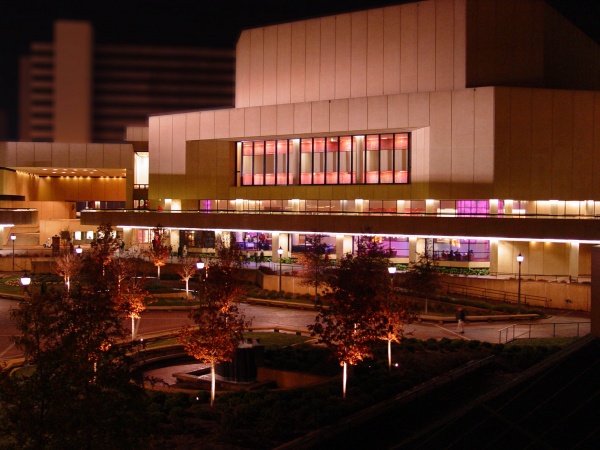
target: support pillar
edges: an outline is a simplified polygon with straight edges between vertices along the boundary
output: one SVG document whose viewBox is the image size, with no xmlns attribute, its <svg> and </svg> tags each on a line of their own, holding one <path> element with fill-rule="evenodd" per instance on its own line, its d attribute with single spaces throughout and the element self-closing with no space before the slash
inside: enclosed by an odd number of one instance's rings
<svg viewBox="0 0 600 450">
<path fill-rule="evenodd" d="M 575 279 L 579 277 L 579 243 L 577 242 L 570 243 L 569 258 L 569 275 L 572 279 L 575 278 Z"/>
<path fill-rule="evenodd" d="M 278 252 L 279 247 L 281 247 L 283 251 L 282 257 L 287 258 L 289 254 L 288 237 L 288 233 L 272 233 L 272 262 L 279 262 L 280 258 Z"/>
<path fill-rule="evenodd" d="M 130 247 L 132 247 L 130 246 L 136 243 L 132 241 L 132 237 L 133 235 L 132 228 L 126 227 L 127 228 L 123 228 L 123 242 L 125 243 L 125 247 L 126 249 Z"/>
<path fill-rule="evenodd" d="M 590 333 L 597 338 L 600 337 L 600 246 L 595 246 L 592 248 L 591 293 L 591 303 L 590 307 L 591 313 L 591 328 Z"/>
<path fill-rule="evenodd" d="M 490 266 L 489 270 L 491 274 L 498 273 L 499 269 L 499 245 L 498 240 L 492 239 L 490 242 L 489 254 Z"/>
<path fill-rule="evenodd" d="M 419 251 L 418 247 L 419 239 L 415 237 L 409 237 L 409 263 L 413 263 L 417 261 L 417 254 Z M 424 243 L 422 243 L 423 248 L 421 251 L 421 253 L 424 249 Z"/>
</svg>

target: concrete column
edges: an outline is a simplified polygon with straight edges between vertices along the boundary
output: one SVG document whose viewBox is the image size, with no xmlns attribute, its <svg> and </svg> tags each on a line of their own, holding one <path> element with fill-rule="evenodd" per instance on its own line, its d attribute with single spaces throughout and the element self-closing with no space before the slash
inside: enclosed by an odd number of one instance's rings
<svg viewBox="0 0 600 450">
<path fill-rule="evenodd" d="M 336 242 L 335 246 L 336 250 L 336 257 L 337 261 L 340 261 L 343 257 L 345 253 L 344 252 L 344 235 L 338 235 L 340 234 L 336 235 Z"/>
<path fill-rule="evenodd" d="M 336 235 L 336 255 L 338 262 L 347 254 L 352 252 L 352 245 L 353 237 L 349 235 Z"/>
<path fill-rule="evenodd" d="M 409 263 L 413 261 L 413 263 L 417 261 L 418 245 L 419 239 L 415 237 L 409 237 Z M 422 244 L 423 248 L 422 250 L 424 250 L 424 241 Z"/>
<path fill-rule="evenodd" d="M 496 199 L 490 199 L 489 203 L 490 207 L 490 214 L 498 214 L 498 200 Z"/>
<path fill-rule="evenodd" d="M 290 251 L 288 244 L 288 233 L 272 233 L 272 261 L 279 262 L 279 257 L 278 250 L 280 246 L 283 251 L 282 257 L 286 258 L 289 257 Z"/>
<path fill-rule="evenodd" d="M 590 333 L 597 338 L 600 337 L 600 263 L 600 246 L 594 246 L 592 249 L 592 255 L 591 298 L 591 329 Z"/>
<path fill-rule="evenodd" d="M 499 269 L 499 248 L 498 241 L 494 239 L 495 240 L 490 240 L 490 248 L 489 253 L 490 265 L 489 269 L 490 273 L 498 273 Z"/>
<path fill-rule="evenodd" d="M 579 275 L 579 243 L 577 242 L 570 243 L 569 260 L 569 276 L 572 278 L 577 278 Z"/>
<path fill-rule="evenodd" d="M 180 230 L 173 230 L 173 228 L 170 232 L 170 244 L 172 247 L 173 251 L 177 251 L 180 245 L 181 240 L 180 239 Z"/>
<path fill-rule="evenodd" d="M 129 248 L 129 247 L 135 243 L 136 242 L 132 242 L 133 233 L 132 228 L 126 227 L 127 228 L 123 228 L 123 241 L 125 244 L 125 249 Z"/>
</svg>

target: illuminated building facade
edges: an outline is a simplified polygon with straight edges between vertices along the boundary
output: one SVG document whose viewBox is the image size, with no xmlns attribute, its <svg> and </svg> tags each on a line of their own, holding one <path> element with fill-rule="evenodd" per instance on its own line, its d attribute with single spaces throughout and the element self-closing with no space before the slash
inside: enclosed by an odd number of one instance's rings
<svg viewBox="0 0 600 450">
<path fill-rule="evenodd" d="M 216 233 L 239 242 L 249 253 L 282 248 L 284 257 L 303 250 L 307 234 L 323 233 L 334 258 L 354 250 L 354 237 L 365 232 L 378 236 L 396 262 L 409 262 L 426 250 L 446 266 L 488 268 L 493 273 L 516 273 L 518 253 L 524 255 L 523 274 L 571 276 L 572 280 L 591 273 L 592 246 L 600 243 L 600 157 L 600 47 L 541 0 L 429 0 L 242 31 L 236 49 L 235 107 L 149 116 L 148 127 L 128 127 L 125 162 L 109 160 L 125 170 L 123 189 L 127 210 L 90 209 L 81 211 L 81 227 L 94 227 L 106 221 L 119 226 L 128 246 L 147 240 L 148 229 L 160 224 L 170 230 L 171 246 L 188 245 L 188 250 L 206 248 Z M 23 144 L 7 145 L 4 154 L 15 162 L 4 167 L 38 167 L 37 154 L 21 162 L 18 147 Z M 147 186 L 146 196 L 134 192 Z"/>
</svg>

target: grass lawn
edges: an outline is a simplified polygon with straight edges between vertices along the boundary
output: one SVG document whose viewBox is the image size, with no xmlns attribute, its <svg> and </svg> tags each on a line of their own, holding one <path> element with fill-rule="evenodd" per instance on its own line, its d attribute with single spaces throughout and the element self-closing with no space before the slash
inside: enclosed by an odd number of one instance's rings
<svg viewBox="0 0 600 450">
<path fill-rule="evenodd" d="M 306 342 L 314 338 L 288 333 L 264 332 L 244 332 L 244 338 L 258 339 L 261 344 L 265 345 L 265 350 L 271 350 L 290 346 Z M 178 344 L 177 339 L 173 337 L 170 338 L 158 339 L 147 342 L 147 349 L 156 348 Z"/>
</svg>

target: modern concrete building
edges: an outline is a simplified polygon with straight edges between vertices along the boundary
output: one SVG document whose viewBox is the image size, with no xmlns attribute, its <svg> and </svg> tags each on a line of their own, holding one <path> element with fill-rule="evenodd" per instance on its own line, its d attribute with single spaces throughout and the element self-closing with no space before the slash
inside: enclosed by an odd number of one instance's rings
<svg viewBox="0 0 600 450">
<path fill-rule="evenodd" d="M 428 0 L 413 3 L 343 14 L 243 31 L 237 43 L 235 101 L 233 108 L 152 115 L 147 127 L 130 127 L 127 132 L 128 147 L 104 147 L 102 160 L 86 146 L 72 147 L 62 144 L 7 143 L 0 150 L 1 166 L 18 171 L 11 179 L 25 179 L 41 193 L 44 185 L 68 186 L 43 199 L 47 200 L 66 191 L 73 202 L 89 199 L 88 181 L 41 178 L 40 167 L 118 170 L 125 174 L 103 183 L 119 191 L 119 199 L 126 202 L 126 210 L 82 209 L 81 229 L 109 222 L 121 229 L 128 246 L 147 241 L 149 229 L 159 224 L 170 229 L 171 245 L 205 250 L 216 233 L 241 243 L 250 252 L 282 248 L 284 257 L 304 249 L 306 234 L 324 233 L 335 258 L 353 250 L 356 235 L 367 233 L 379 236 L 397 262 L 409 262 L 426 250 L 446 266 L 488 268 L 493 273 L 515 274 L 519 268 L 518 255 L 523 255 L 522 274 L 588 281 L 592 266 L 592 247 L 600 242 L 600 47 L 541 0 Z M 31 202 L 41 195 L 21 194 Z M 147 148 L 148 152 L 134 154 L 134 150 Z"/>
<path fill-rule="evenodd" d="M 233 106 L 234 72 L 234 53 L 227 49 L 215 49 L 95 44 L 91 23 L 78 21 L 56 21 L 54 28 L 54 41 L 47 43 L 35 42 L 31 44 L 30 53 L 21 59 L 20 92 L 20 139 L 26 141 L 81 142 L 122 142 L 126 125 L 146 124 L 148 115 L 179 110 Z"/>
</svg>

